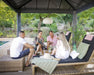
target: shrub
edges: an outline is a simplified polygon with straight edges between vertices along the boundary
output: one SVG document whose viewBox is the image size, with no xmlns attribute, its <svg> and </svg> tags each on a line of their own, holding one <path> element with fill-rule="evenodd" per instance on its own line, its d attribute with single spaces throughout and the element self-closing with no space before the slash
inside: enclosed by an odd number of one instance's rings
<svg viewBox="0 0 94 75">
<path fill-rule="evenodd" d="M 72 26 L 69 30 L 73 33 L 74 33 L 74 37 L 71 39 L 75 41 L 77 47 L 82 40 L 86 34 L 86 32 L 83 27 L 83 26 L 78 24 L 77 27 L 76 31 L 73 31 L 73 30 Z M 72 33 L 72 35 L 73 35 L 73 34 Z"/>
</svg>

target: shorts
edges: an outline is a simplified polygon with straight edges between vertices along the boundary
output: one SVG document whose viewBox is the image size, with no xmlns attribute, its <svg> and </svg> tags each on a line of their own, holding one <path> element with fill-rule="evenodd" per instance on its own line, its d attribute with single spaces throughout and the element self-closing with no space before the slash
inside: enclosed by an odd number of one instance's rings
<svg viewBox="0 0 94 75">
<path fill-rule="evenodd" d="M 23 50 L 23 51 L 19 53 L 21 54 L 17 57 L 10 57 L 13 59 L 18 59 L 23 57 L 29 54 L 30 52 L 30 50 L 29 49 L 25 49 L 27 50 Z"/>
</svg>

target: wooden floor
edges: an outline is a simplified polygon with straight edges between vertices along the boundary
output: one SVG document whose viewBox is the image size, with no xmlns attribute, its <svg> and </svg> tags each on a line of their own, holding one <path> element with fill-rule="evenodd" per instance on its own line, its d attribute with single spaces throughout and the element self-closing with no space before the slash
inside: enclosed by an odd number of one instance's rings
<svg viewBox="0 0 94 75">
<path fill-rule="evenodd" d="M 0 73 L 0 75 L 32 75 L 31 67 L 26 67 L 24 71 L 22 72 L 8 72 Z M 86 74 L 75 74 L 78 75 L 94 75 L 94 73 L 88 73 Z M 42 75 L 40 73 L 38 74 L 37 72 L 37 75 Z"/>
</svg>

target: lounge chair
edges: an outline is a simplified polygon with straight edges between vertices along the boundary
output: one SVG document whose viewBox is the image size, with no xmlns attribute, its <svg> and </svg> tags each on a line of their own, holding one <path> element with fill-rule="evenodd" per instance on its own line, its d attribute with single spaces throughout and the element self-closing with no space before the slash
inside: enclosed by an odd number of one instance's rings
<svg viewBox="0 0 94 75">
<path fill-rule="evenodd" d="M 5 55 L 1 57 L 0 58 L 0 72 L 6 72 L 13 71 L 11 72 L 16 71 L 23 71 L 24 70 L 25 58 L 15 59 L 11 59 L 10 54 L 10 50 L 7 50 L 7 55 Z"/>
<path fill-rule="evenodd" d="M 94 62 L 92 61 L 93 59 L 94 53 L 93 49 L 94 51 L 94 35 L 93 38 L 91 41 L 85 39 L 85 37 L 88 35 L 86 35 L 82 41 L 83 42 L 89 44 L 90 44 L 90 45 L 86 54 L 84 58 L 82 59 L 78 59 L 80 58 L 72 59 L 70 56 L 69 58 L 64 60 L 65 59 L 61 59 L 59 62 L 59 63 L 54 71 L 52 75 L 55 75 L 53 74 L 58 75 L 59 74 L 60 75 L 67 74 L 71 75 L 69 74 L 76 74 L 87 73 L 88 71 L 86 68 L 88 64 L 93 64 Z M 47 73 L 38 68 L 38 66 L 34 65 L 32 65 L 32 75 L 37 75 L 37 73 L 38 71 L 38 74 L 41 73 L 41 75 L 45 75 L 43 74 L 48 75 Z M 37 68 L 37 71 L 36 70 Z"/>
<path fill-rule="evenodd" d="M 71 32 L 67 32 L 65 36 L 66 36 L 67 41 L 69 42 L 71 36 Z"/>
<path fill-rule="evenodd" d="M 16 59 L 11 59 L 9 55 L 5 55 L 5 56 L 0 57 L 0 72 L 7 72 L 12 71 L 10 72 L 17 71 L 23 71 L 24 67 L 24 58 L 18 59 L 14 60 Z"/>
</svg>

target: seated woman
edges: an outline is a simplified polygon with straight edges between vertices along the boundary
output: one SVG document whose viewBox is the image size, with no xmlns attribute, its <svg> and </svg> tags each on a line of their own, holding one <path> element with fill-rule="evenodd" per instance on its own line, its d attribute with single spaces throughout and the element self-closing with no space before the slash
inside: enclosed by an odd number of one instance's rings
<svg viewBox="0 0 94 75">
<path fill-rule="evenodd" d="M 56 49 L 55 47 L 52 53 L 53 56 L 54 54 L 56 58 L 63 59 L 67 59 L 69 57 L 70 51 L 70 47 L 68 42 L 67 41 L 65 36 L 63 32 L 61 32 L 58 37 L 58 42 L 57 40 Z"/>
<path fill-rule="evenodd" d="M 39 30 L 38 35 L 39 36 L 35 37 L 35 48 L 36 52 L 35 50 L 35 55 L 39 52 L 37 51 L 41 51 L 42 55 L 45 54 L 43 52 L 44 42 L 43 44 L 44 40 L 42 36 L 42 32 L 43 31 Z"/>
</svg>

